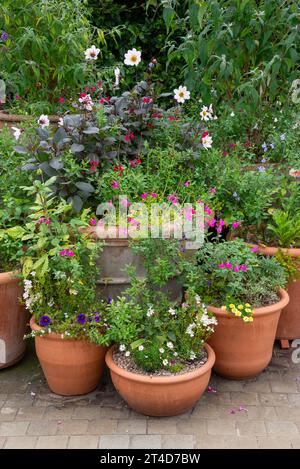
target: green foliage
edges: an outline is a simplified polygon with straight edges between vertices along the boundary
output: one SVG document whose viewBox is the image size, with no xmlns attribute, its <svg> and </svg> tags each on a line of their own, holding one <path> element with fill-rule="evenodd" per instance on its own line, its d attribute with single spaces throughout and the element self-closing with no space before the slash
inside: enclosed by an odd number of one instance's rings
<svg viewBox="0 0 300 469">
<path fill-rule="evenodd" d="M 68 95 L 84 82 L 85 77 L 91 72 L 90 66 L 85 63 L 84 52 L 91 44 L 92 28 L 89 22 L 85 0 L 76 0 L 59 2 L 55 0 L 39 1 L 23 0 L 2 0 L 0 7 L 0 28 L 9 34 L 9 38 L 2 47 L 0 58 L 0 76 L 6 83 L 8 102 L 14 106 L 25 106 L 24 100 L 28 105 L 27 110 L 44 113 L 51 109 L 50 103 L 55 103 L 60 95 Z M 21 101 L 16 101 L 16 95 L 21 97 Z"/>
<path fill-rule="evenodd" d="M 286 283 L 286 277 L 283 267 L 277 262 L 275 258 L 267 258 L 253 252 L 249 246 L 240 239 L 235 239 L 234 241 L 217 243 L 206 243 L 198 254 L 198 266 L 192 267 L 187 276 L 187 285 L 191 284 L 195 286 L 195 290 L 207 304 L 212 304 L 220 307 L 229 303 L 240 304 L 250 303 L 252 307 L 261 307 L 278 301 L 278 291 L 279 287 L 284 287 Z"/>
<path fill-rule="evenodd" d="M 275 210 L 272 215 L 272 221 L 267 225 L 267 229 L 272 238 L 278 242 L 279 246 L 283 247 L 287 247 L 298 246 L 300 242 L 300 208 L 296 213 L 292 213 L 281 210 Z"/>
</svg>

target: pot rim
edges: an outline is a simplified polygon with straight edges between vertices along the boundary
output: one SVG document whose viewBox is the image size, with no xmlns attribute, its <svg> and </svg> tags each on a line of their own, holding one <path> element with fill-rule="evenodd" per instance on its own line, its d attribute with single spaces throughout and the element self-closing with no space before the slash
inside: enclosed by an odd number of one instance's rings
<svg viewBox="0 0 300 469">
<path fill-rule="evenodd" d="M 254 309 L 253 314 L 254 317 L 268 315 L 273 313 L 284 308 L 289 302 L 289 295 L 284 289 L 280 288 L 279 291 L 280 296 L 280 300 L 274 304 L 263 307 L 257 308 Z M 209 305 L 208 310 L 213 313 L 220 317 L 224 317 L 232 319 L 241 320 L 241 318 L 233 316 L 229 312 L 225 311 L 220 308 Z"/>
<path fill-rule="evenodd" d="M 251 247 L 257 247 L 260 253 L 264 253 L 268 255 L 276 255 L 278 251 L 282 251 L 283 253 L 291 256 L 292 257 L 300 257 L 300 248 L 293 247 L 289 248 L 284 248 L 277 246 L 269 246 L 262 244 L 248 244 L 250 248 Z"/>
<path fill-rule="evenodd" d="M 142 383 L 153 384 L 175 384 L 187 381 L 190 381 L 206 373 L 211 370 L 214 365 L 216 357 L 214 352 L 211 346 L 206 343 L 205 342 L 204 347 L 208 355 L 207 361 L 204 365 L 193 371 L 185 373 L 180 375 L 168 376 L 151 376 L 140 374 L 125 370 L 116 364 L 113 359 L 113 352 L 116 348 L 116 344 L 110 347 L 106 354 L 105 358 L 106 364 L 110 370 L 120 376 L 129 380 Z"/>
<path fill-rule="evenodd" d="M 20 280 L 16 275 L 20 273 L 17 271 L 9 271 L 7 272 L 1 272 L 0 275 L 0 285 L 6 284 L 12 282 L 16 280 Z"/>
</svg>

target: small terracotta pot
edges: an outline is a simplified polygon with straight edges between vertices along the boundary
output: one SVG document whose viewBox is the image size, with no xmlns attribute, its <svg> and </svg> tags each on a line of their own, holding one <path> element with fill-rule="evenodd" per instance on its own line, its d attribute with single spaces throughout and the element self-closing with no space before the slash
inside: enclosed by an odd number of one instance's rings
<svg viewBox="0 0 300 469">
<path fill-rule="evenodd" d="M 299 278 L 294 281 L 290 281 L 287 286 L 287 291 L 290 298 L 290 302 L 283 310 L 280 317 L 276 334 L 276 338 L 280 340 L 290 340 L 300 338 L 300 270 L 299 272 Z M 259 245 L 258 248 L 261 253 L 268 256 L 273 256 L 277 254 L 279 249 L 285 254 L 294 258 L 298 258 L 300 263 L 300 248 L 289 248 L 267 247 Z"/>
<path fill-rule="evenodd" d="M 24 307 L 20 302 L 23 294 L 23 288 L 21 280 L 17 278 L 13 272 L 6 272 L 4 273 L 0 273 L 0 369 L 13 365 L 23 357 L 26 349 L 26 344 L 24 340 L 24 335 L 26 332 L 26 324 L 29 318 Z"/>
<path fill-rule="evenodd" d="M 51 333 L 42 337 L 36 335 L 35 342 L 36 352 L 50 389 L 57 394 L 66 396 L 73 395 L 80 395 L 88 393 L 95 389 L 101 378 L 104 370 L 106 347 L 96 345 L 85 340 L 67 339 L 62 339 L 60 334 Z M 36 324 L 33 316 L 30 321 L 30 325 L 33 332 L 43 329 Z"/>
<path fill-rule="evenodd" d="M 133 409 L 142 414 L 150 416 L 172 416 L 181 414 L 192 408 L 204 392 L 209 382 L 211 374 L 211 370 L 215 361 L 215 355 L 213 350 L 209 345 L 205 344 L 205 348 L 208 354 L 208 360 L 203 366 L 194 371 L 182 375 L 166 376 L 154 376 L 142 375 L 127 371 L 116 364 L 113 359 L 113 353 L 114 347 L 110 348 L 106 355 L 106 363 L 110 370 L 111 378 L 116 389 L 122 397 Z"/>
<path fill-rule="evenodd" d="M 219 325 L 215 326 L 215 331 L 209 340 L 209 344 L 213 347 L 216 355 L 216 359 L 214 370 L 219 374 L 227 378 L 234 379 L 242 379 L 251 378 L 257 375 L 266 368 L 272 357 L 273 346 L 277 327 L 281 311 L 289 303 L 289 297 L 287 292 L 280 288 L 280 301 L 272 305 L 255 309 L 253 313 L 253 322 L 249 323 L 245 323 L 240 317 L 235 317 L 232 313 L 228 313 L 220 308 L 209 306 L 208 308 L 216 317 Z"/>
</svg>

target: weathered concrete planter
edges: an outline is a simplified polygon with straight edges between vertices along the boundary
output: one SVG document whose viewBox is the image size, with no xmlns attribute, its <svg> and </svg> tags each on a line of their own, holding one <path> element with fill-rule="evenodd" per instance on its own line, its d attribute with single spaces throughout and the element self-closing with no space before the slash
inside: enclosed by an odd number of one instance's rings
<svg viewBox="0 0 300 469">
<path fill-rule="evenodd" d="M 24 307 L 20 302 L 18 298 L 22 298 L 23 288 L 20 279 L 16 278 L 12 272 L 7 272 L 3 273 L 0 273 L 0 369 L 10 366 L 22 359 L 26 349 L 26 344 L 23 338 L 26 331 L 26 325 L 28 318 L 28 316 Z"/>
</svg>

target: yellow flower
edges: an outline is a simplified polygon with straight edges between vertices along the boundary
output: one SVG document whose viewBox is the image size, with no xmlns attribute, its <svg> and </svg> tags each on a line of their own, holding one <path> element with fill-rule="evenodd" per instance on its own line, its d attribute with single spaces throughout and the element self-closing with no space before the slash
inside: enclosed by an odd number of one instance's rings
<svg viewBox="0 0 300 469">
<path fill-rule="evenodd" d="M 221 306 L 221 310 L 226 311 L 226 306 L 222 305 L 224 306 Z"/>
<path fill-rule="evenodd" d="M 245 311 L 245 312 L 250 313 L 252 313 L 252 310 L 250 308 L 246 308 Z"/>
<path fill-rule="evenodd" d="M 249 319 L 251 319 L 246 316 L 243 317 L 244 322 L 249 322 L 249 320 Z"/>
<path fill-rule="evenodd" d="M 235 305 L 234 304 L 230 304 L 229 306 L 231 309 L 235 308 Z"/>
<path fill-rule="evenodd" d="M 239 306 L 238 304 L 238 308 L 242 310 L 244 309 L 244 306 L 240 304 Z"/>
<path fill-rule="evenodd" d="M 248 321 L 251 322 L 253 322 L 253 317 L 251 316 L 252 317 L 248 317 Z"/>
<path fill-rule="evenodd" d="M 243 314 L 239 311 L 237 309 L 235 312 L 235 316 L 239 317 L 240 316 Z"/>
<path fill-rule="evenodd" d="M 252 306 L 248 303 L 245 303 L 245 307 L 250 308 Z"/>
</svg>

